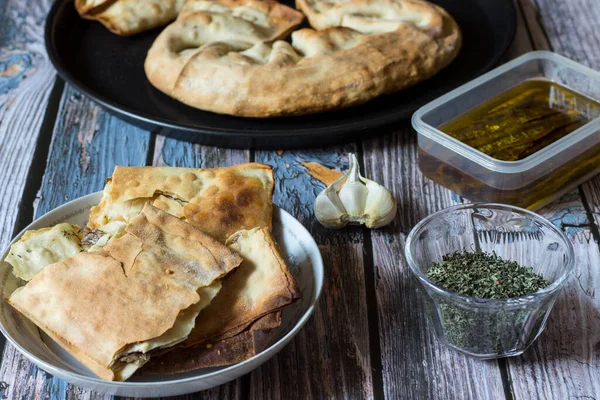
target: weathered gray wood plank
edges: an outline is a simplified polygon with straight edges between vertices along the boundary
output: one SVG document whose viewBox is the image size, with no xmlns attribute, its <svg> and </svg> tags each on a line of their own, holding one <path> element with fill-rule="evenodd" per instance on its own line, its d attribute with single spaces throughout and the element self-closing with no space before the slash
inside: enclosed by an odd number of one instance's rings
<svg viewBox="0 0 600 400">
<path fill-rule="evenodd" d="M 384 185 L 394 193 L 398 203 L 399 213 L 393 224 L 383 229 L 372 231 L 372 238 L 378 318 L 383 366 L 383 379 L 386 398 L 427 398 L 431 399 L 468 398 L 503 398 L 504 394 L 500 371 L 496 362 L 476 361 L 445 348 L 438 344 L 429 328 L 420 299 L 416 295 L 416 283 L 412 277 L 403 255 L 405 237 L 413 226 L 424 217 L 443 208 L 462 202 L 460 197 L 423 176 L 417 166 L 416 137 L 409 129 L 404 128 L 393 134 L 364 142 L 364 167 L 366 176 Z"/>
<path fill-rule="evenodd" d="M 592 227 L 576 190 L 539 211 L 563 229 L 573 244 L 576 256 L 576 264 L 573 275 L 559 297 L 549 318 L 545 332 L 523 355 L 508 360 L 513 392 L 516 399 L 538 398 L 542 399 L 595 398 L 600 391 L 600 358 L 598 330 L 600 323 L 600 299 L 596 296 L 597 283 L 600 278 L 600 273 L 597 267 L 600 260 L 599 250 L 592 233 Z"/>
<path fill-rule="evenodd" d="M 0 189 L 0 224 L 3 228 L 0 234 L 0 245 L 3 249 L 10 240 L 20 207 L 37 143 L 39 133 L 42 127 L 50 94 L 54 84 L 55 72 L 47 58 L 43 44 L 43 21 L 51 0 L 40 1 L 7 0 L 0 4 L 0 83 L 0 180 L 4 183 Z M 38 386 L 44 383 L 44 379 L 38 379 L 31 371 L 30 364 L 17 354 L 11 346 L 7 345 L 4 352 L 2 366 L 0 370 L 0 396 L 14 398 L 14 392 L 22 382 Z"/>
<path fill-rule="evenodd" d="M 362 230 L 352 228 L 339 231 L 330 231 L 320 226 L 314 217 L 312 209 L 315 197 L 324 186 L 311 178 L 299 162 L 306 161 L 316 161 L 327 166 L 342 169 L 347 168 L 346 153 L 355 150 L 354 146 L 348 145 L 311 151 L 257 152 L 255 160 L 273 165 L 276 178 L 274 202 L 300 220 L 314 236 L 324 257 L 326 273 L 323 292 L 314 315 L 291 343 L 275 357 L 251 374 L 250 398 L 254 399 L 357 398 L 371 398 L 373 394 L 372 374 L 367 319 L 364 267 L 363 262 L 364 247 Z"/>
<path fill-rule="evenodd" d="M 390 136 L 375 139 L 364 143 L 365 170 L 369 177 L 383 183 L 395 193 L 400 211 L 393 225 L 382 230 L 372 232 L 372 241 L 375 270 L 375 281 L 385 395 L 389 398 L 504 398 L 502 377 L 497 363 L 476 361 L 457 354 L 439 345 L 429 330 L 428 323 L 422 311 L 422 304 L 415 295 L 415 286 L 403 256 L 405 237 L 413 226 L 421 219 L 435 211 L 463 201 L 460 197 L 422 176 L 417 165 L 416 142 L 413 132 L 399 125 L 397 132 Z M 520 11 L 517 9 L 518 22 L 514 42 L 503 60 L 507 61 L 531 49 Z"/>
<path fill-rule="evenodd" d="M 596 0 L 573 0 L 569 1 L 553 0 L 520 0 L 524 7 L 529 3 L 531 12 L 527 17 L 527 24 L 531 29 L 536 49 L 550 48 L 558 53 L 597 70 L 600 65 L 600 54 L 597 50 L 600 46 L 600 27 L 598 23 L 600 19 L 600 9 Z"/>
<path fill-rule="evenodd" d="M 590 218 L 584 204 L 589 204 L 592 212 L 598 210 L 599 198 L 594 195 L 600 178 L 596 178 L 582 186 L 582 191 L 575 190 L 539 211 L 565 231 L 575 247 L 577 263 L 573 276 L 557 301 L 548 323 L 547 329 L 538 341 L 521 357 L 512 358 L 507 361 L 511 382 L 511 391 L 516 399 L 540 398 L 544 399 L 563 398 L 595 398 L 599 392 L 600 367 L 597 332 L 600 321 L 600 305 L 595 293 L 596 284 L 600 276 L 598 272 L 598 237 L 594 237 L 593 232 L 598 232 L 598 228 Z M 564 2 L 553 0 L 519 0 L 533 49 L 550 49 L 597 69 L 600 67 L 600 58 L 595 50 L 600 42 L 600 28 L 597 23 L 600 11 L 593 1 L 579 0 Z"/>
<path fill-rule="evenodd" d="M 4 0 L 0 6 L 0 91 L 0 180 L 5 183 L 0 188 L 0 225 L 3 229 L 0 235 L 0 247 L 4 248 L 11 239 L 12 229 L 15 223 L 27 176 L 46 109 L 48 98 L 54 83 L 54 70 L 47 58 L 43 44 L 43 23 L 50 0 L 42 1 Z"/>
</svg>

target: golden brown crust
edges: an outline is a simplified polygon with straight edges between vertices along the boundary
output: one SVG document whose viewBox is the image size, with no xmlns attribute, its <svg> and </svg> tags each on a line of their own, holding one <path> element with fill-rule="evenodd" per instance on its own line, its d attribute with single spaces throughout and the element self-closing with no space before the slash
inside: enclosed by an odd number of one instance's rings
<svg viewBox="0 0 600 400">
<path fill-rule="evenodd" d="M 436 6 L 426 1 L 416 0 L 296 0 L 296 8 L 302 11 L 309 21 L 310 25 L 317 30 L 322 30 L 333 27 L 350 27 L 363 32 L 375 29 L 381 29 L 387 26 L 397 26 L 399 22 L 409 23 L 423 29 L 439 34 L 443 26 L 443 13 L 439 12 Z"/>
<path fill-rule="evenodd" d="M 238 334 L 259 318 L 286 306 L 300 298 L 301 294 L 294 279 L 281 255 L 269 229 L 265 228 L 259 230 L 241 231 L 232 236 L 228 241 L 230 249 L 242 255 L 244 260 L 238 269 L 222 280 L 222 289 L 209 306 L 204 309 L 197 318 L 197 324 L 183 344 L 185 346 L 225 339 Z"/>
<path fill-rule="evenodd" d="M 238 230 L 259 227 L 271 227 L 272 211 L 272 195 L 274 186 L 272 168 L 266 164 L 250 163 L 230 167 L 209 169 L 162 167 L 116 167 L 110 180 L 105 189 L 104 195 L 99 205 L 92 208 L 88 224 L 89 229 L 98 229 L 110 221 L 120 219 L 129 220 L 129 214 L 136 215 L 147 200 L 156 206 L 172 213 L 173 206 L 161 207 L 165 201 L 161 196 L 166 196 L 181 204 L 181 217 L 198 229 L 221 242 Z"/>
<path fill-rule="evenodd" d="M 59 344 L 68 344 L 67 350 L 78 349 L 71 354 L 103 379 L 115 379 L 109 367 L 116 353 L 127 344 L 147 340 L 158 336 L 171 327 L 180 311 L 199 301 L 195 293 L 179 286 L 154 286 L 133 284 L 123 273 L 119 262 L 106 254 L 92 253 L 81 253 L 71 258 L 45 268 L 21 290 L 11 296 L 8 302 L 51 336 L 58 339 Z M 146 304 L 153 303 L 153 307 L 140 308 L 139 299 L 145 299 Z"/>
<path fill-rule="evenodd" d="M 279 3 L 274 0 L 193 0 L 186 2 L 179 16 L 183 19 L 190 17 L 199 16 L 202 18 L 209 16 L 214 16 L 231 12 L 237 17 L 236 22 L 250 21 L 260 28 L 254 33 L 264 40 L 273 40 L 278 39 L 284 36 L 292 29 L 301 23 L 304 17 L 302 13 Z M 234 28 L 239 31 L 240 27 L 229 27 Z M 254 12 L 248 13 L 250 9 Z"/>
<path fill-rule="evenodd" d="M 146 76 L 157 89 L 191 106 L 219 113 L 250 117 L 264 117 L 307 114 L 347 107 L 363 103 L 379 95 L 404 89 L 432 76 L 450 63 L 460 50 L 461 36 L 457 24 L 444 10 L 428 3 L 414 0 L 362 0 L 335 3 L 325 10 L 318 7 L 332 2 L 298 0 L 299 5 L 319 31 L 303 29 L 293 33 L 291 43 L 277 41 L 273 43 L 255 26 L 239 31 L 235 26 L 240 19 L 230 10 L 214 13 L 183 14 L 160 34 L 149 51 L 145 64 Z"/>
<path fill-rule="evenodd" d="M 99 21 L 108 29 L 117 35 L 127 36 L 146 31 L 167 24 L 175 19 L 185 3 L 185 0 L 75 0 L 75 7 L 82 18 Z"/>
</svg>

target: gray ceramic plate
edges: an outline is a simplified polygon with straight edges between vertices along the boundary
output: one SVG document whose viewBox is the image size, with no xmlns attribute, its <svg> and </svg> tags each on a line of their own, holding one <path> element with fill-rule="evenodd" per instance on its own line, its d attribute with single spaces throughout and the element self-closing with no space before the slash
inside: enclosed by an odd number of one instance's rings
<svg viewBox="0 0 600 400">
<path fill-rule="evenodd" d="M 303 296 L 301 301 L 285 309 L 282 315 L 282 324 L 277 333 L 275 343 L 259 354 L 241 363 L 226 367 L 203 369 L 182 374 L 137 376 L 126 382 L 112 382 L 104 381 L 96 377 L 29 321 L 13 309 L 3 300 L 0 304 L 0 329 L 12 345 L 36 365 L 48 372 L 75 385 L 105 393 L 122 396 L 145 397 L 171 396 L 190 393 L 211 388 L 235 379 L 256 368 L 273 356 L 287 344 L 298 332 L 311 315 L 322 289 L 323 279 L 323 263 L 317 244 L 305 228 L 287 212 L 274 207 L 273 233 L 291 270 L 297 281 Z M 72 201 L 48 213 L 31 224 L 25 230 L 38 229 L 64 222 L 85 225 L 91 207 L 99 203 L 103 192 L 97 192 Z M 17 287 L 17 280 L 12 274 L 10 265 L 3 261 L 8 252 L 7 248 L 0 260 L 0 286 L 4 299 Z M 20 238 L 22 231 L 13 242 Z"/>
</svg>

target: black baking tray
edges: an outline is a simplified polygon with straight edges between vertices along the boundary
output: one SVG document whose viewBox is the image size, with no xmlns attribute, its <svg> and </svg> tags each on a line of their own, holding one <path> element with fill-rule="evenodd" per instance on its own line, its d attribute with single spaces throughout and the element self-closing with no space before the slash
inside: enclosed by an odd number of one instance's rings
<svg viewBox="0 0 600 400">
<path fill-rule="evenodd" d="M 151 130 L 159 128 L 161 133 L 185 140 L 218 147 L 279 149 L 317 146 L 369 137 L 386 131 L 397 123 L 408 119 L 415 110 L 426 103 L 487 71 L 497 64 L 511 44 L 516 28 L 516 15 L 512 0 L 445 0 L 433 1 L 448 11 L 457 20 L 463 35 L 463 45 L 457 58 L 445 69 L 435 76 L 404 91 L 380 97 L 362 105 L 338 111 L 295 117 L 260 119 L 235 117 L 198 110 L 183 104 L 165 95 L 153 87 L 146 78 L 143 67 L 147 51 L 161 29 L 130 37 L 122 37 L 112 34 L 99 23 L 81 19 L 75 9 L 73 0 L 57 0 L 52 7 L 46 21 L 45 38 L 48 55 L 61 77 L 103 107 L 130 122 Z M 281 2 L 293 7 L 293 0 Z"/>
</svg>

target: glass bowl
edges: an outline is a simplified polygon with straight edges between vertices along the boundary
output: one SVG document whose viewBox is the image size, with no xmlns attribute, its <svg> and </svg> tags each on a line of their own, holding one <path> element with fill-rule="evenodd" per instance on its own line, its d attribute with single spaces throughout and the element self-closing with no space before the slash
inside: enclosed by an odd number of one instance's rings
<svg viewBox="0 0 600 400">
<path fill-rule="evenodd" d="M 425 304 L 427 314 L 438 340 L 450 347 L 465 354 L 481 359 L 498 358 L 522 354 L 544 330 L 548 316 L 560 290 L 564 285 L 574 266 L 574 253 L 572 245 L 563 232 L 546 219 L 530 211 L 512 206 L 488 203 L 475 203 L 451 207 L 430 215 L 415 226 L 407 237 L 405 252 L 408 264 L 413 274 L 420 283 L 420 292 Z M 464 296 L 436 285 L 426 277 L 428 268 L 445 255 L 458 251 L 478 251 L 493 252 L 505 259 L 517 261 L 520 265 L 532 267 L 535 272 L 540 274 L 551 284 L 547 287 L 527 296 L 505 299 L 481 299 Z"/>
</svg>

